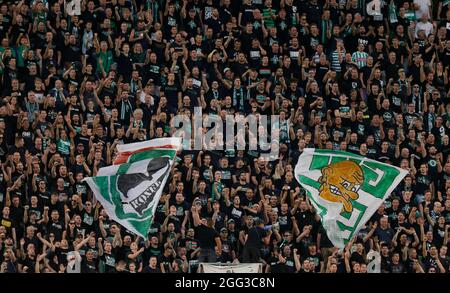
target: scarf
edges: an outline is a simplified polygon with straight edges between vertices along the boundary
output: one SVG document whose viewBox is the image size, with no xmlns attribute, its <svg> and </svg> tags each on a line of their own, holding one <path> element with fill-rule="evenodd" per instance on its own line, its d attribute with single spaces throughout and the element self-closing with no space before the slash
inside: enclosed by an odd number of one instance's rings
<svg viewBox="0 0 450 293">
<path fill-rule="evenodd" d="M 396 23 L 398 22 L 397 13 L 397 8 L 394 2 L 391 2 L 389 5 L 389 14 L 390 22 L 392 23 Z"/>
<path fill-rule="evenodd" d="M 125 116 L 126 112 L 130 111 L 131 113 L 132 109 L 132 106 L 129 100 L 126 101 L 122 100 L 121 107 L 121 120 L 125 120 Z"/>
<path fill-rule="evenodd" d="M 241 86 L 239 89 L 233 88 L 233 106 L 237 108 L 238 111 L 243 111 L 244 109 L 244 96 L 243 89 Z"/>
<path fill-rule="evenodd" d="M 131 90 L 130 90 L 132 94 L 135 94 L 137 92 L 138 86 L 137 82 L 133 79 L 132 78 L 130 85 Z"/>
<path fill-rule="evenodd" d="M 435 123 L 436 115 L 435 113 L 428 113 L 427 125 L 428 131 L 432 131 L 430 130 L 433 129 L 434 123 Z"/>
<path fill-rule="evenodd" d="M 416 96 L 416 95 L 413 94 L 412 97 L 412 103 L 413 103 L 415 108 L 415 112 L 422 113 L 422 106 L 420 94 Z"/>
<path fill-rule="evenodd" d="M 326 41 L 327 39 L 327 33 L 328 27 L 332 26 L 332 24 L 331 20 L 322 20 L 322 34 L 321 32 L 322 41 L 323 45 Z"/>
<path fill-rule="evenodd" d="M 214 90 L 212 91 L 214 99 L 218 100 L 219 98 L 219 92 Z"/>
</svg>

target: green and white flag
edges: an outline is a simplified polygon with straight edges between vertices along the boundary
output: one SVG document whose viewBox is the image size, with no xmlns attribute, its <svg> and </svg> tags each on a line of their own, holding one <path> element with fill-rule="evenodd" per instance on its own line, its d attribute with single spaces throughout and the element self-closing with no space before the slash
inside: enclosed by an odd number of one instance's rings
<svg viewBox="0 0 450 293">
<path fill-rule="evenodd" d="M 155 211 L 161 196 L 162 191 L 169 176 L 172 165 L 176 156 L 177 149 L 152 149 L 130 156 L 127 162 L 119 165 L 113 165 L 99 169 L 97 176 L 93 177 L 88 177 L 82 180 L 87 182 L 96 197 L 105 209 L 110 218 L 126 228 L 130 231 L 147 239 L 149 229 L 152 223 Z"/>
<path fill-rule="evenodd" d="M 322 150 L 309 148 L 303 151 L 295 168 L 295 177 L 305 190 L 310 200 L 320 216 L 324 227 L 330 240 L 336 247 L 343 248 L 348 243 L 373 215 L 379 207 L 408 173 L 406 170 L 347 152 L 339 151 Z"/>
</svg>

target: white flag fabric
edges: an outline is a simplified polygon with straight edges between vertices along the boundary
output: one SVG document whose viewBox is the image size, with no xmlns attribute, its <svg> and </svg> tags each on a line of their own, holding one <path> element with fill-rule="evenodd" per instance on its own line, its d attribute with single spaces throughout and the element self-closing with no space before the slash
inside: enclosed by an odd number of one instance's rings
<svg viewBox="0 0 450 293">
<path fill-rule="evenodd" d="M 147 239 L 149 229 L 152 223 L 154 215 L 164 187 L 169 176 L 179 145 L 175 143 L 173 148 L 150 149 L 143 151 L 136 149 L 127 158 L 126 163 L 106 167 L 99 169 L 96 177 L 88 177 L 82 180 L 86 181 L 92 190 L 97 200 L 101 203 L 109 217 L 130 231 Z"/>
<path fill-rule="evenodd" d="M 262 273 L 262 264 L 258 263 L 254 263 L 232 264 L 221 264 L 221 265 L 209 263 L 200 263 L 200 272 L 203 273 Z"/>
<path fill-rule="evenodd" d="M 66 11 L 68 15 L 73 16 L 77 15 L 77 16 L 81 15 L 81 0 L 66 0 L 64 1 L 65 7 L 65 11 Z"/>
<path fill-rule="evenodd" d="M 308 148 L 303 151 L 295 168 L 295 177 L 306 191 L 308 197 L 320 216 L 328 237 L 336 247 L 343 248 L 365 224 L 406 175 L 409 171 L 347 152 L 315 149 Z"/>
</svg>

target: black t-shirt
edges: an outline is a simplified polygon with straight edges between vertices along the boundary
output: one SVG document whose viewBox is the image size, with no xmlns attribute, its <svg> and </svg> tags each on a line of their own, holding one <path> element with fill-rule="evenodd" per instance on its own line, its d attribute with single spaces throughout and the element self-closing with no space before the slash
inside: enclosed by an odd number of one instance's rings
<svg viewBox="0 0 450 293">
<path fill-rule="evenodd" d="M 178 204 L 175 200 L 174 200 L 170 202 L 170 205 L 174 205 L 176 208 L 176 216 L 179 220 L 180 225 L 183 221 L 185 216 L 185 212 L 189 210 L 189 204 L 185 201 L 182 202 Z"/>
<path fill-rule="evenodd" d="M 72 44 L 68 44 L 68 45 L 64 47 L 64 54 L 63 54 L 65 63 L 66 62 L 77 62 L 81 61 L 81 50 L 79 46 L 77 45 Z"/>
<path fill-rule="evenodd" d="M 289 211 L 285 214 L 280 211 L 278 214 L 278 221 L 280 225 L 280 232 L 283 233 L 286 231 L 291 231 L 292 229 L 292 222 L 291 215 Z"/>
<path fill-rule="evenodd" d="M 309 210 L 301 211 L 299 208 L 294 215 L 297 221 L 300 231 L 303 231 L 303 227 L 307 225 L 311 225 L 313 223 L 314 219 L 314 214 Z"/>
<path fill-rule="evenodd" d="M 113 273 L 116 271 L 115 266 L 116 262 L 115 253 L 111 252 L 113 253 L 109 254 L 105 252 L 102 256 L 99 257 L 101 263 L 104 267 L 104 272 L 107 273 Z"/>
<path fill-rule="evenodd" d="M 122 52 L 117 59 L 118 67 L 118 73 L 123 76 L 126 81 L 128 81 L 130 80 L 133 67 L 133 60 L 130 54 L 126 55 L 125 56 Z"/>
<path fill-rule="evenodd" d="M 277 257 L 271 257 L 269 260 L 270 267 L 271 269 L 271 273 L 294 273 L 295 271 L 295 264 L 294 259 L 290 256 L 286 258 L 286 262 L 282 263 L 281 263 Z"/>
<path fill-rule="evenodd" d="M 248 237 L 246 243 L 245 242 L 246 247 L 257 248 L 259 249 L 262 248 L 262 239 L 267 236 L 267 232 L 263 229 L 259 227 L 253 227 L 248 230 Z"/>
<path fill-rule="evenodd" d="M 163 91 L 167 99 L 167 104 L 171 106 L 169 107 L 176 107 L 176 106 L 178 103 L 178 92 L 180 92 L 179 88 L 176 84 L 172 84 L 172 85 L 167 84 L 160 90 Z"/>
<path fill-rule="evenodd" d="M 241 223 L 241 219 L 244 214 L 245 214 L 245 210 L 244 210 L 240 207 L 237 208 L 233 205 L 231 205 L 228 209 L 227 214 L 229 219 L 233 219 L 235 222 L 237 227 L 240 227 Z"/>
<path fill-rule="evenodd" d="M 205 249 L 213 249 L 216 245 L 215 238 L 219 236 L 218 232 L 213 228 L 208 227 L 202 224 L 201 224 L 195 228 L 195 233 L 198 240 L 199 240 L 200 248 Z"/>
<path fill-rule="evenodd" d="M 428 190 L 430 185 L 432 181 L 428 174 L 426 175 L 419 173 L 416 178 L 415 194 L 424 194 L 426 190 Z"/>
<path fill-rule="evenodd" d="M 436 224 L 433 228 L 433 243 L 436 244 L 437 247 L 441 247 L 442 246 L 444 242 L 445 232 L 445 227 L 446 226 L 442 227 Z M 447 267 L 448 269 L 448 266 Z"/>
<path fill-rule="evenodd" d="M 350 262 L 354 262 L 353 261 L 361 264 L 364 263 L 365 263 L 364 257 L 362 255 L 355 251 L 356 252 L 353 252 L 350 258 Z"/>
<path fill-rule="evenodd" d="M 359 140 L 359 142 L 362 142 L 367 134 L 368 126 L 366 122 L 364 121 L 357 121 L 353 123 L 352 124 L 352 132 L 357 133 Z"/>
<path fill-rule="evenodd" d="M 199 247 L 199 241 L 195 239 L 187 237 L 187 238 L 182 239 L 180 242 L 180 247 L 185 247 L 189 253 L 194 251 L 195 250 Z"/>
<path fill-rule="evenodd" d="M 319 228 L 317 232 L 321 234 L 320 245 L 321 248 L 330 248 L 334 246 L 328 237 L 328 236 L 322 224 Z"/>
<path fill-rule="evenodd" d="M 404 273 L 406 269 L 403 263 L 399 262 L 398 264 L 393 264 L 392 262 L 391 267 L 391 272 L 394 273 Z"/>
<path fill-rule="evenodd" d="M 235 189 L 235 190 L 239 187 L 241 187 L 241 189 L 237 191 L 236 190 L 236 195 L 237 195 L 242 199 L 244 197 L 247 190 L 248 189 L 252 188 L 252 185 L 250 183 L 246 183 L 242 184 L 239 182 L 238 182 L 233 185 L 233 189 Z"/>
<path fill-rule="evenodd" d="M 163 265 L 166 273 L 170 271 L 169 267 L 170 267 L 173 260 L 173 258 L 172 256 L 168 256 L 162 255 L 159 260 L 159 263 Z"/>
<path fill-rule="evenodd" d="M 270 272 L 273 273 L 280 273 L 284 272 L 283 268 L 284 268 L 277 257 L 273 256 L 271 256 L 268 261 L 268 263 L 270 266 Z"/>
<path fill-rule="evenodd" d="M 225 227 L 225 221 L 226 217 L 225 213 L 221 212 L 220 211 L 217 215 L 217 217 L 215 223 L 215 227 L 216 231 L 220 231 L 221 228 Z M 211 212 L 210 214 L 211 218 L 214 214 L 214 212 Z"/>
<path fill-rule="evenodd" d="M 59 240 L 58 241 L 62 239 L 62 234 L 65 228 L 64 223 L 61 221 L 57 221 L 55 222 L 51 220 L 47 225 L 47 234 L 49 234 L 53 233 L 55 236 L 55 240 Z"/>
<path fill-rule="evenodd" d="M 161 271 L 158 267 L 154 268 L 152 268 L 148 266 L 146 266 L 143 270 L 142 272 L 145 273 L 161 273 Z"/>
<path fill-rule="evenodd" d="M 406 214 L 404 215 L 409 215 L 410 211 L 413 207 L 417 207 L 417 204 L 411 199 L 407 202 L 402 198 L 400 198 L 400 202 L 399 207 L 400 210 Z"/>
<path fill-rule="evenodd" d="M 152 247 L 154 246 L 150 246 L 144 250 L 143 255 L 143 262 L 144 264 L 148 264 L 149 261 L 152 256 L 160 257 L 158 256 L 162 255 L 162 247 L 160 246 Z"/>
<path fill-rule="evenodd" d="M 321 254 L 319 253 L 313 254 L 315 255 L 308 254 L 306 258 L 307 259 L 311 262 L 313 262 L 315 266 L 315 272 L 318 273 L 320 272 L 321 263 L 323 260 L 323 258 Z"/>
</svg>

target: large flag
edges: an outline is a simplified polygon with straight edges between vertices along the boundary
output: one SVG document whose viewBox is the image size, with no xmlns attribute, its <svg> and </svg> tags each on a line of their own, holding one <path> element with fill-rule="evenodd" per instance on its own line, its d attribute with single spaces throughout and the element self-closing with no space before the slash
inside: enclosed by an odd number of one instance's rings
<svg viewBox="0 0 450 293">
<path fill-rule="evenodd" d="M 126 163 L 106 167 L 99 169 L 96 177 L 88 177 L 82 180 L 86 181 L 92 190 L 97 200 L 102 204 L 110 218 L 117 222 L 130 231 L 146 239 L 162 192 L 171 170 L 178 148 L 181 143 L 181 138 L 178 142 L 174 141 L 174 148 L 149 149 L 144 151 L 134 150 L 131 155 L 127 158 Z"/>
<path fill-rule="evenodd" d="M 295 176 L 298 181 L 306 190 L 307 195 L 320 216 L 324 227 L 330 240 L 336 247 L 343 248 L 366 223 L 395 188 L 407 174 L 406 170 L 357 155 L 341 151 L 336 151 L 313 149 L 304 149 L 295 168 Z"/>
</svg>

